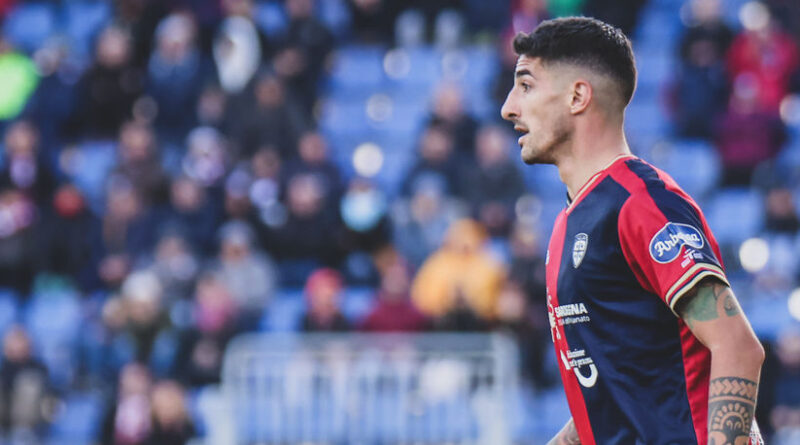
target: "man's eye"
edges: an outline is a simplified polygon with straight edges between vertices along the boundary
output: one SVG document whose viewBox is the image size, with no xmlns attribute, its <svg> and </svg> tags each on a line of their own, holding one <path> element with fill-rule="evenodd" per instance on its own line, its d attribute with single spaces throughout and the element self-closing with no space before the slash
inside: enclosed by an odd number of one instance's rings
<svg viewBox="0 0 800 445">
<path fill-rule="evenodd" d="M 529 91 L 530 87 L 530 85 L 526 83 L 522 83 L 521 86 L 522 90 L 525 92 Z"/>
</svg>

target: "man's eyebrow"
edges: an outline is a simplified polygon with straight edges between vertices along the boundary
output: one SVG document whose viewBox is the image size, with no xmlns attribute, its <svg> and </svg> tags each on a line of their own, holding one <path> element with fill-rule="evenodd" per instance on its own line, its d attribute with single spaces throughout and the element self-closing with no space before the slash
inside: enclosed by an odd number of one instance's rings
<svg viewBox="0 0 800 445">
<path fill-rule="evenodd" d="M 515 73 L 515 78 L 518 78 L 527 75 L 533 77 L 534 77 L 532 73 L 527 69 L 520 69 L 522 70 L 517 70 Z"/>
</svg>

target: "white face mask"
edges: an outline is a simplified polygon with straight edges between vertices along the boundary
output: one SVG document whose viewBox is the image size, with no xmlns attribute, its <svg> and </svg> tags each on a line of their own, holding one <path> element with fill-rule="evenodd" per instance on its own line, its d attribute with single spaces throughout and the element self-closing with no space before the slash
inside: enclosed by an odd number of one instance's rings
<svg viewBox="0 0 800 445">
<path fill-rule="evenodd" d="M 379 191 L 374 189 L 359 191 L 352 191 L 348 193 L 343 197 L 340 208 L 342 217 L 346 225 L 351 229 L 360 232 L 365 232 L 375 227 L 386 212 L 387 206 L 386 197 Z"/>
</svg>

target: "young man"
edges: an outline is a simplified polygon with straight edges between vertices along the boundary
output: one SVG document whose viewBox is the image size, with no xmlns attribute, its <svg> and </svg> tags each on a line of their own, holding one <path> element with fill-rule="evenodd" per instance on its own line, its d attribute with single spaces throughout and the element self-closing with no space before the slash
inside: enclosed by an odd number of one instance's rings
<svg viewBox="0 0 800 445">
<path fill-rule="evenodd" d="M 623 116 L 635 88 L 636 72 L 630 42 L 618 28 L 590 18 L 569 18 L 546 21 L 530 34 L 519 34 L 513 44 L 518 56 L 514 85 L 502 108 L 502 116 L 516 125 L 523 162 L 555 164 L 568 191 L 568 204 L 556 220 L 546 259 L 548 309 L 553 340 L 572 417 L 550 444 L 742 444 L 762 442 L 753 418 L 763 351 L 728 284 L 720 259 L 719 249 L 698 206 L 668 175 L 632 155 L 623 133 Z"/>
</svg>

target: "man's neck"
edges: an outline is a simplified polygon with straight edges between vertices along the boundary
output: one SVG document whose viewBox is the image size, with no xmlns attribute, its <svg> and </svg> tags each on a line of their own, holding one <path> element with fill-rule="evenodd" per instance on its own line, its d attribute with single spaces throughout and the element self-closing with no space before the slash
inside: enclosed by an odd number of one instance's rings
<svg viewBox="0 0 800 445">
<path fill-rule="evenodd" d="M 608 167 L 620 156 L 631 155 L 631 151 L 621 129 L 617 131 L 610 131 L 605 134 L 589 137 L 573 137 L 571 150 L 564 150 L 565 155 L 559 159 L 556 164 L 559 170 L 559 174 L 562 181 L 566 186 L 570 198 L 574 200 L 581 189 L 594 175 Z"/>
</svg>

